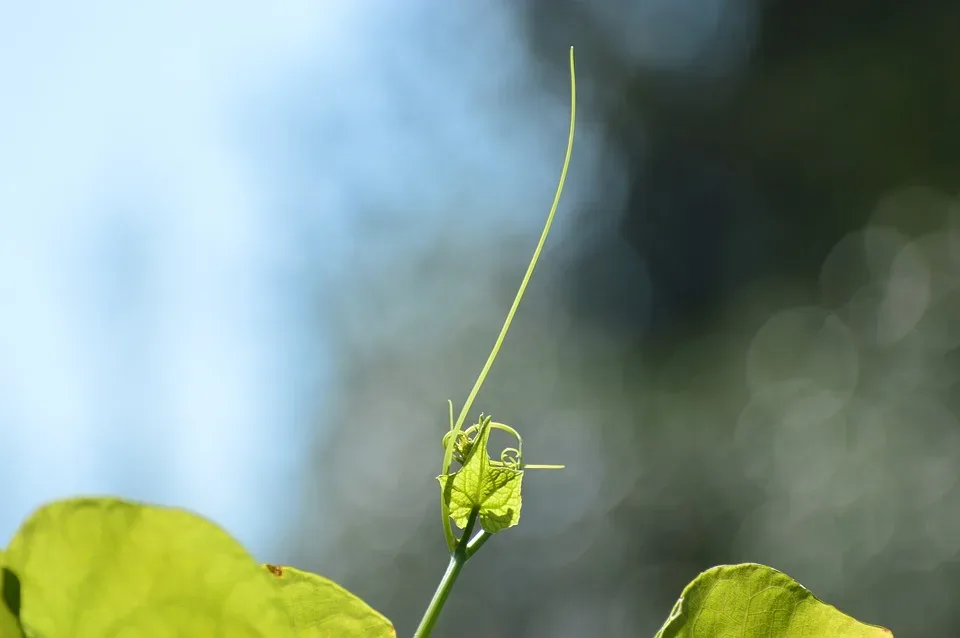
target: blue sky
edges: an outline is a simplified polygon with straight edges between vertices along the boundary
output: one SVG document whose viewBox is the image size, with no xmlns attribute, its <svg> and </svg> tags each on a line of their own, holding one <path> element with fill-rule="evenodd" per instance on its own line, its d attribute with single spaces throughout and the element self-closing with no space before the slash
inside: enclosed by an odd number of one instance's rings
<svg viewBox="0 0 960 638">
<path fill-rule="evenodd" d="M 269 186 L 249 141 L 258 123 L 249 108 L 286 72 L 323 48 L 332 56 L 350 35 L 351 18 L 339 2 L 173 2 L 3 3 L 0 7 L 0 141 L 0 446 L 4 451 L 0 537 L 8 538 L 23 517 L 42 501 L 79 493 L 109 493 L 190 507 L 220 521 L 260 554 L 269 551 L 270 521 L 294 507 L 295 499 L 281 498 L 295 488 L 304 441 L 289 413 L 293 389 L 320 371 L 322 361 L 290 367 L 284 359 L 303 337 L 271 281 L 282 264 L 284 247 L 270 221 Z M 269 504 L 275 516 L 251 516 Z M 262 463 L 269 457 L 288 459 L 284 464 Z"/>
</svg>

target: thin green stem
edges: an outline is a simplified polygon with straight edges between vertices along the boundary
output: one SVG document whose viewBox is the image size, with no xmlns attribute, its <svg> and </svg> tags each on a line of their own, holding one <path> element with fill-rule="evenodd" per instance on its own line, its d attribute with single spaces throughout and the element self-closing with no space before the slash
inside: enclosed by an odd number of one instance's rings
<svg viewBox="0 0 960 638">
<path fill-rule="evenodd" d="M 466 558 L 469 559 L 483 546 L 492 535 L 485 530 L 481 530 L 478 534 L 469 541 L 466 546 Z"/>
<path fill-rule="evenodd" d="M 454 444 L 468 413 L 500 350 L 538 261 L 551 227 L 558 207 L 569 166 L 573 148 L 576 114 L 576 89 L 574 55 L 574 49 L 571 45 L 569 58 L 571 85 L 571 105 L 568 143 L 560 177 L 554 200 L 537 245 L 510 309 L 494 345 L 452 428 L 453 433 L 448 442 L 444 455 L 441 474 L 447 475 L 453 458 Z M 444 533 L 450 551 L 454 551 L 456 541 L 450 519 L 448 506 L 443 494 L 441 500 Z"/>
<path fill-rule="evenodd" d="M 477 550 L 469 551 L 472 542 L 467 542 L 477 522 L 480 508 L 474 507 L 471 511 L 459 542 L 455 550 L 452 554 L 446 571 L 415 633 L 414 638 L 427 638 L 433 630 L 445 603 L 461 570 L 469 558 Z M 482 530 L 478 537 L 486 532 Z"/>
<path fill-rule="evenodd" d="M 451 556 L 447 569 L 415 633 L 413 638 L 428 638 L 438 620 L 441 611 L 452 590 L 453 586 L 467 559 L 465 553 L 455 552 Z"/>
<path fill-rule="evenodd" d="M 455 553 L 460 553 L 465 554 L 468 544 L 471 535 L 478 519 L 479 513 L 479 507 L 473 507 L 470 513 L 462 534 L 456 548 Z"/>
</svg>

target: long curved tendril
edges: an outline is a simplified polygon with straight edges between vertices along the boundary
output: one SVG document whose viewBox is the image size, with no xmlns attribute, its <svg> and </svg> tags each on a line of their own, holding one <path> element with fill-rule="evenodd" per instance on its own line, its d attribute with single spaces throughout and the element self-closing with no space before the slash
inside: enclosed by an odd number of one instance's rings
<svg viewBox="0 0 960 638">
<path fill-rule="evenodd" d="M 522 450 L 523 441 L 519 433 L 509 425 L 490 420 L 489 426 L 494 429 L 498 429 L 512 435 L 517 441 L 517 448 L 507 447 L 502 450 L 500 456 L 500 461 L 490 460 L 490 465 L 494 467 L 507 467 L 518 470 L 535 469 L 563 469 L 566 465 L 551 464 L 547 465 L 537 464 L 524 464 Z M 462 465 L 469 454 L 485 422 L 482 414 L 479 422 L 456 433 L 456 439 L 453 444 L 454 448 L 453 459 Z M 445 449 L 448 441 L 455 436 L 452 430 L 445 434 L 442 442 Z"/>
<path fill-rule="evenodd" d="M 446 438 L 441 474 L 448 474 L 453 458 L 456 443 L 467 415 L 499 352 L 539 258 L 551 227 L 558 207 L 569 166 L 573 148 L 576 113 L 576 88 L 574 54 L 574 49 L 571 45 L 569 55 L 571 103 L 569 132 L 566 153 L 558 185 L 553 202 L 539 240 L 511 307 L 493 347 L 454 424 L 453 407 L 450 402 L 451 436 Z M 450 553 L 455 552 L 458 542 L 454 534 L 446 498 L 441 494 L 441 505 L 444 533 Z"/>
</svg>

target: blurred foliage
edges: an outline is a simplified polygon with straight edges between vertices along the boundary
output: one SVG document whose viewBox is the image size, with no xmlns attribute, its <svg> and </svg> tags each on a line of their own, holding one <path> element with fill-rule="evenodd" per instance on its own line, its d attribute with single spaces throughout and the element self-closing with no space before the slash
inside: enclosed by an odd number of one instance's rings
<svg viewBox="0 0 960 638">
<path fill-rule="evenodd" d="M 479 606 L 488 611 L 466 624 L 440 621 L 439 635 L 588 636 L 653 635 L 687 581 L 715 563 L 762 562 L 789 573 L 846 612 L 904 635 L 960 634 L 960 615 L 947 593 L 960 585 L 960 431 L 956 396 L 960 396 L 960 264 L 960 221 L 954 196 L 960 189 L 960 90 L 954 80 L 960 65 L 960 6 L 952 2 L 704 2 L 740 12 L 742 26 L 718 34 L 706 50 L 666 69 L 632 54 L 634 21 L 624 19 L 618 40 L 600 13 L 632 10 L 626 1 L 600 9 L 572 0 L 533 0 L 512 5 L 548 91 L 563 104 L 567 44 L 578 48 L 584 120 L 592 120 L 601 141 L 593 173 L 583 153 L 570 170 L 593 179 L 575 212 L 563 240 L 545 254 L 515 327 L 476 407 L 523 428 L 531 459 L 567 463 L 564 475 L 528 481 L 523 525 L 499 535 L 465 571 L 444 615 L 455 620 Z M 447 396 L 461 401 L 491 342 L 529 249 L 513 237 L 485 243 L 438 234 L 374 271 L 362 271 L 317 300 L 339 340 L 339 403 L 317 419 L 342 425 L 317 448 L 316 473 L 306 478 L 303 524 L 292 563 L 327 574 L 382 610 L 407 634 L 426 604 L 446 562 L 433 491 Z M 312 483 L 340 486 L 322 499 Z M 469 205 L 456 209 L 463 217 L 485 214 Z"/>
</svg>

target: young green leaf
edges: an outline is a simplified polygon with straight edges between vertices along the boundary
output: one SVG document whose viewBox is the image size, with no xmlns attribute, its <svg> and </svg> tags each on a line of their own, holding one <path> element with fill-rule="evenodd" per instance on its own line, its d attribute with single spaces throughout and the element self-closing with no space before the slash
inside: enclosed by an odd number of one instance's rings
<svg viewBox="0 0 960 638">
<path fill-rule="evenodd" d="M 686 587 L 666 622 L 654 638 L 892 638 L 893 634 L 888 629 L 863 623 L 818 600 L 812 593 L 787 575 L 767 566 L 749 563 L 717 566 L 702 573 Z"/>
<path fill-rule="evenodd" d="M 476 439 L 470 447 L 462 466 L 457 472 L 438 476 L 444 499 L 451 517 L 460 529 L 464 529 L 474 507 L 479 509 L 478 517 L 483 529 L 490 533 L 499 532 L 518 523 L 522 504 L 521 497 L 522 470 L 500 464 L 494 465 L 488 453 L 487 446 L 490 430 L 490 417 L 486 417 L 482 423 Z"/>
<path fill-rule="evenodd" d="M 358 597 L 331 581 L 318 575 L 291 567 L 266 565 L 268 572 L 272 574 L 280 592 L 280 598 L 291 619 L 297 638 L 340 638 L 346 636 L 360 638 L 395 638 L 396 633 L 391 622 L 374 610 Z"/>
</svg>

